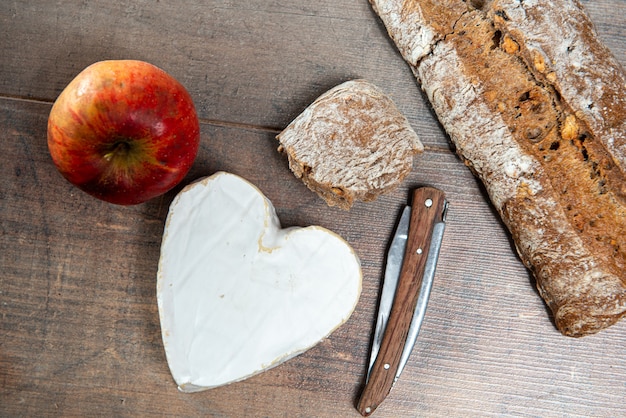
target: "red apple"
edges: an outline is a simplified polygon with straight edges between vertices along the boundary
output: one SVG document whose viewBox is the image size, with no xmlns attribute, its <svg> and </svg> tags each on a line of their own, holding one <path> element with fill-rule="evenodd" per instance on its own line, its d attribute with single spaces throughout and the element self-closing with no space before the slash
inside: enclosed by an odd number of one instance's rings
<svg viewBox="0 0 626 418">
<path fill-rule="evenodd" d="M 188 172 L 197 154 L 200 139 L 198 118 L 190 95 L 178 81 L 162 70 L 146 62 L 130 60 L 100 61 L 86 68 L 71 81 L 54 103 L 48 121 L 48 145 L 53 161 L 60 172 L 68 181 L 95 197 L 115 204 L 128 205 L 141 203 L 167 192 L 180 182 Z"/>
</svg>

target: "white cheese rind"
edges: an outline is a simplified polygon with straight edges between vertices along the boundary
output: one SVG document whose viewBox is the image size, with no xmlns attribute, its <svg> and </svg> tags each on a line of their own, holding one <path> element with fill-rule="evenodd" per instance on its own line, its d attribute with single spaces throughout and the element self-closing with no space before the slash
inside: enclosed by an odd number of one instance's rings
<svg viewBox="0 0 626 418">
<path fill-rule="evenodd" d="M 171 204 L 163 236 L 157 281 L 157 297 L 165 352 L 171 372 L 181 391 L 191 392 L 212 388 L 244 379 L 277 365 L 309 349 L 331 333 L 349 318 L 360 297 L 362 274 L 358 258 L 347 242 L 329 230 L 319 227 L 282 229 L 272 204 L 256 187 L 238 176 L 221 172 L 186 187 Z"/>
</svg>

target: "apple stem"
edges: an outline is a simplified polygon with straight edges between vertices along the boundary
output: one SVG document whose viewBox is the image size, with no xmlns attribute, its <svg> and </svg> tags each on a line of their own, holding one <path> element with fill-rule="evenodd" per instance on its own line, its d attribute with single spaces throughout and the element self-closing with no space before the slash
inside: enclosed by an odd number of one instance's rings
<svg viewBox="0 0 626 418">
<path fill-rule="evenodd" d="M 116 156 L 124 155 L 123 156 L 128 154 L 131 148 L 130 144 L 124 141 L 119 141 L 114 144 L 109 152 L 104 155 L 104 157 L 108 162 Z"/>
</svg>

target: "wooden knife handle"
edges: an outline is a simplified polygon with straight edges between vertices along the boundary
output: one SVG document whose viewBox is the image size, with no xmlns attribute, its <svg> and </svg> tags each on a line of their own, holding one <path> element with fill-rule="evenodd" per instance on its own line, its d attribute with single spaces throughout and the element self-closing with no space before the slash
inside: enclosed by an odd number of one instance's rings
<svg viewBox="0 0 626 418">
<path fill-rule="evenodd" d="M 389 393 L 396 379 L 402 353 L 406 342 L 409 329 L 420 291 L 424 271 L 429 251 L 434 224 L 440 221 L 444 210 L 445 196 L 442 191 L 428 187 L 424 187 L 414 190 L 410 223 L 406 249 L 394 300 L 379 352 L 373 365 L 369 378 L 358 402 L 357 409 L 363 416 L 369 416 L 379 406 Z"/>
</svg>

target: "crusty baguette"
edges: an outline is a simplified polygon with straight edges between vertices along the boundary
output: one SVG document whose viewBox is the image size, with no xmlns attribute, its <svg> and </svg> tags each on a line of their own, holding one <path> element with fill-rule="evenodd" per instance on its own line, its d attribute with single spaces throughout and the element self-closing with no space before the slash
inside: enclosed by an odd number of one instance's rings
<svg viewBox="0 0 626 418">
<path fill-rule="evenodd" d="M 589 19 L 577 0 L 526 1 L 515 0 L 473 1 L 454 0 L 436 1 L 370 0 L 404 58 L 408 62 L 462 159 L 483 182 L 493 204 L 511 233 L 521 259 L 534 275 L 540 293 L 553 313 L 556 326 L 565 335 L 577 337 L 597 332 L 613 324 L 626 314 L 626 178 L 626 77 L 618 62 L 600 42 Z"/>
<path fill-rule="evenodd" d="M 281 144 L 278 150 L 287 154 L 291 171 L 331 206 L 337 206 L 346 210 L 350 209 L 355 200 L 371 201 L 381 194 L 396 188 L 411 170 L 414 154 L 423 152 L 423 145 L 405 117 L 397 108 L 391 99 L 371 83 L 365 80 L 351 80 L 335 87 L 320 96 L 288 125 L 277 137 Z"/>
</svg>

